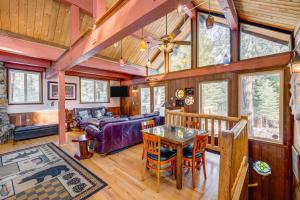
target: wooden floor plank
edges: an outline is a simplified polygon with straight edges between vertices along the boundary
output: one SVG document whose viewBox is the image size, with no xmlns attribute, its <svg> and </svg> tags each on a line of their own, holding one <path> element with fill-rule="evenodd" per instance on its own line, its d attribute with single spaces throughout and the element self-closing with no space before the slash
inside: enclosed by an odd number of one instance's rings
<svg viewBox="0 0 300 200">
<path fill-rule="evenodd" d="M 108 183 L 108 186 L 88 199 L 94 200 L 98 199 L 105 200 L 141 200 L 166 200 L 170 199 L 175 200 L 180 199 L 217 199 L 219 166 L 219 156 L 210 152 L 206 152 L 207 181 L 204 180 L 203 171 L 198 174 L 197 184 L 195 189 L 192 189 L 191 171 L 189 174 L 185 169 L 183 176 L 183 186 L 182 190 L 176 190 L 176 181 L 167 173 L 162 175 L 160 193 L 156 193 L 156 179 L 154 174 L 147 173 L 144 183 L 141 181 L 142 159 L 141 161 L 142 145 L 140 144 L 114 154 L 105 156 L 105 157 L 95 153 L 91 159 L 80 161 L 82 164 L 106 182 Z M 53 142 L 58 145 L 58 139 L 57 135 L 29 140 L 21 141 L 14 144 L 11 142 L 7 144 L 0 144 L 0 154 L 40 144 L 47 142 Z M 60 147 L 72 157 L 77 151 L 77 144 L 70 142 L 73 137 L 83 133 L 77 132 L 68 132 L 68 144 Z"/>
</svg>

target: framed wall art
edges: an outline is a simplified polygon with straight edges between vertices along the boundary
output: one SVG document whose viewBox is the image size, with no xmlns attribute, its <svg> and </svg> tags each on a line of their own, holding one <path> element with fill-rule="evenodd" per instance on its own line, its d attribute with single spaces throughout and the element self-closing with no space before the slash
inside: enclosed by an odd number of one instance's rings
<svg viewBox="0 0 300 200">
<path fill-rule="evenodd" d="M 77 88 L 75 83 L 65 83 L 65 99 L 68 100 L 76 100 L 77 94 Z M 53 82 L 49 81 L 48 84 L 48 100 L 58 100 L 58 82 Z"/>
</svg>

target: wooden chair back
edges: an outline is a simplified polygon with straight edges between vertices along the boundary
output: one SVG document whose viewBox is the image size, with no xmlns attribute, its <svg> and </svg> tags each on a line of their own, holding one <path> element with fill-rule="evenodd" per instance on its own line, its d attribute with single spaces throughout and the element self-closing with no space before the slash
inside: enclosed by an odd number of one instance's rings
<svg viewBox="0 0 300 200">
<path fill-rule="evenodd" d="M 208 138 L 208 134 L 199 134 L 201 135 L 196 135 L 194 140 L 193 155 L 196 155 L 198 153 L 205 153 L 205 149 L 207 144 Z"/>
<path fill-rule="evenodd" d="M 160 148 L 161 144 L 160 137 L 154 135 L 146 134 L 144 132 L 143 137 L 144 145 L 144 149 L 145 153 L 149 153 L 155 155 L 159 156 L 158 157 L 158 161 L 160 161 Z"/>
<path fill-rule="evenodd" d="M 155 125 L 155 121 L 153 120 L 149 120 L 147 121 L 143 121 L 141 124 L 141 128 L 142 130 L 150 128 L 153 128 Z"/>
</svg>

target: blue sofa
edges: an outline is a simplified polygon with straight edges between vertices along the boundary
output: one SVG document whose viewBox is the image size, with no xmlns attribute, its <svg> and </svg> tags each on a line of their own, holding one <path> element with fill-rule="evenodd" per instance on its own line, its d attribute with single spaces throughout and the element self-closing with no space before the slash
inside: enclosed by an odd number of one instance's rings
<svg viewBox="0 0 300 200">
<path fill-rule="evenodd" d="M 86 126 L 90 124 L 98 126 L 96 125 L 98 125 L 100 121 L 113 118 L 113 113 L 107 111 L 106 107 L 102 106 L 101 107 L 93 108 L 76 108 L 74 109 L 75 113 L 75 119 L 78 124 L 79 128 L 83 130 L 87 127 Z"/>
</svg>

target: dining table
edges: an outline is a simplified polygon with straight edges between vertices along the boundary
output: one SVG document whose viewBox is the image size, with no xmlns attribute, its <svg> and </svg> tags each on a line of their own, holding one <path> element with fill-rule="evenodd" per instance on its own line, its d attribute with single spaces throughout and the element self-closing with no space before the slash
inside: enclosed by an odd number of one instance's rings
<svg viewBox="0 0 300 200">
<path fill-rule="evenodd" d="M 149 134 L 159 136 L 162 144 L 165 143 L 170 145 L 176 148 L 177 150 L 177 164 L 176 169 L 177 167 L 176 176 L 176 183 L 177 189 L 182 189 L 182 166 L 183 148 L 191 144 L 194 140 L 195 136 L 200 134 L 204 134 L 207 132 L 204 130 L 195 129 L 191 128 L 181 127 L 169 125 L 160 125 L 162 126 L 158 126 L 151 128 L 142 130 L 143 135 L 144 134 Z"/>
</svg>

